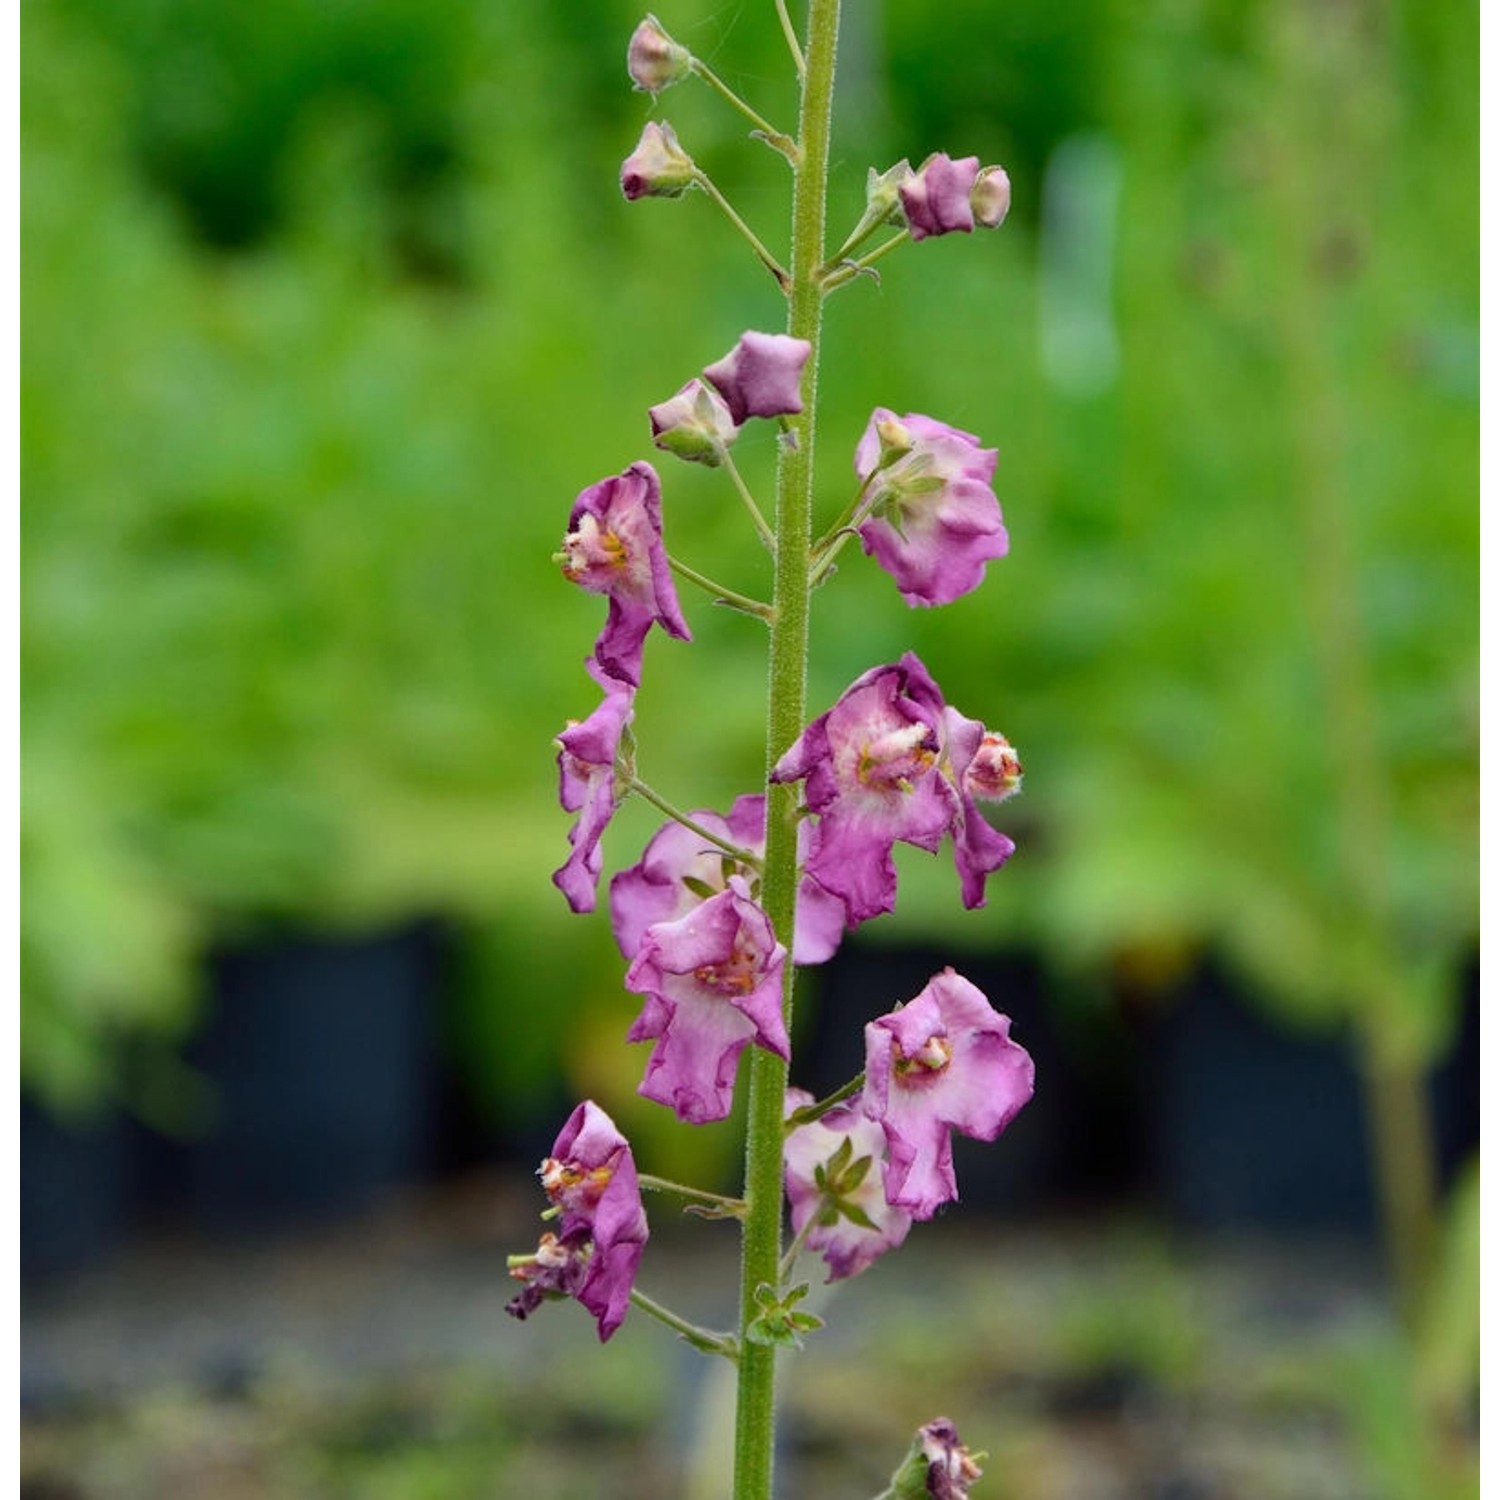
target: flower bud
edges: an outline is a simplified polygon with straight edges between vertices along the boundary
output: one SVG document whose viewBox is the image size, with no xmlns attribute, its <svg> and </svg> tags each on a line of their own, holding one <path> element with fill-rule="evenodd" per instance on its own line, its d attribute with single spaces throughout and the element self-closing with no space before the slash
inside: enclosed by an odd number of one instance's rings
<svg viewBox="0 0 1500 1500">
<path fill-rule="evenodd" d="M 620 180 L 625 199 L 633 201 L 643 196 L 679 197 L 695 182 L 697 169 L 691 158 L 683 149 L 670 125 L 653 121 L 646 124 L 636 148 L 622 165 Z"/>
<path fill-rule="evenodd" d="M 653 16 L 647 15 L 632 34 L 627 53 L 627 69 L 635 88 L 654 95 L 687 76 L 691 59 L 689 51 L 672 40 Z"/>
<path fill-rule="evenodd" d="M 735 439 L 738 429 L 724 400 L 695 377 L 684 385 L 674 397 L 649 409 L 653 440 L 657 447 L 688 461 L 700 462 L 711 467 L 721 464 L 724 449 Z"/>
<path fill-rule="evenodd" d="M 974 226 L 974 216 L 969 197 L 978 176 L 978 157 L 968 157 L 954 161 L 944 153 L 933 153 L 899 189 L 902 208 L 913 241 L 950 232 L 971 232 Z"/>
<path fill-rule="evenodd" d="M 735 422 L 743 423 L 747 416 L 770 417 L 799 414 L 803 409 L 800 392 L 801 373 L 812 349 L 807 341 L 787 335 L 752 332 L 744 333 L 729 354 L 703 370 L 703 375 L 722 395 Z"/>
<path fill-rule="evenodd" d="M 1008 175 L 1002 166 L 990 166 L 981 170 L 970 192 L 969 198 L 974 220 L 981 227 L 998 228 L 1008 215 L 1011 199 L 1011 187 Z"/>
</svg>

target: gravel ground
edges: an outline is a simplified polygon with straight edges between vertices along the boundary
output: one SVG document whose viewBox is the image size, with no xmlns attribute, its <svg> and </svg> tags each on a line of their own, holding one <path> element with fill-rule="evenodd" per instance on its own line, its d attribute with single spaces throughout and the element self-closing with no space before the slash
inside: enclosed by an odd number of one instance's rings
<svg viewBox="0 0 1500 1500">
<path fill-rule="evenodd" d="M 556 1495 L 665 1500 L 720 1500 L 732 1394 L 727 1372 L 638 1315 L 603 1349 L 581 1308 L 549 1305 L 524 1325 L 506 1317 L 505 1254 L 534 1241 L 536 1202 L 531 1182 L 478 1178 L 313 1235 L 230 1245 L 158 1236 L 67 1284 L 28 1289 L 22 1310 L 22 1493 L 29 1500 L 302 1500 L 310 1498 L 465 1500 Z M 1375 1266 L 1357 1245 L 1292 1242 L 1184 1244 L 1132 1219 L 1000 1226 L 954 1210 L 853 1283 L 814 1290 L 809 1305 L 829 1321 L 787 1365 L 782 1494 L 824 1500 L 864 1500 L 880 1490 L 916 1426 L 939 1413 L 953 1417 L 970 1446 L 990 1452 L 976 1496 L 997 1500 L 1406 1500 L 1399 1468 L 1377 1436 L 1400 1430 L 1399 1365 Z M 698 1323 L 727 1325 L 738 1247 L 731 1225 L 672 1221 L 658 1209 L 640 1285 Z M 1466 1453 L 1450 1492 L 1469 1495 Z"/>
</svg>

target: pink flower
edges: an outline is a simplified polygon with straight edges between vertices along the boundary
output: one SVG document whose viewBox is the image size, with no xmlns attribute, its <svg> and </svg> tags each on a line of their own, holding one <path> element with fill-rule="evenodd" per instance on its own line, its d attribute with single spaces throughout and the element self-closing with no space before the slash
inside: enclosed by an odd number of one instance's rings
<svg viewBox="0 0 1500 1500">
<path fill-rule="evenodd" d="M 721 393 L 737 426 L 750 416 L 771 417 L 800 413 L 803 409 L 800 390 L 801 373 L 812 349 L 807 341 L 787 335 L 745 332 L 729 354 L 703 371 L 704 377 Z"/>
<path fill-rule="evenodd" d="M 564 575 L 584 589 L 609 596 L 609 611 L 605 627 L 596 644 L 595 656 L 606 674 L 638 686 L 644 639 L 654 621 L 672 636 L 689 641 L 692 635 L 680 610 L 662 537 L 660 483 L 652 465 L 637 461 L 621 474 L 607 478 L 584 490 L 575 502 L 559 559 Z"/>
<path fill-rule="evenodd" d="M 985 906 L 985 877 L 1001 867 L 1015 851 L 1013 840 L 990 825 L 976 805 L 976 800 L 1002 801 L 1019 791 L 1022 771 L 1020 760 L 1007 740 L 949 706 L 943 711 L 943 770 L 958 794 L 959 806 L 952 825 L 955 861 L 960 877 L 963 904 L 968 910 Z"/>
<path fill-rule="evenodd" d="M 1033 1063 L 1026 1051 L 1009 1038 L 1010 1019 L 996 1012 L 973 984 L 949 968 L 936 975 L 913 1001 L 866 1026 L 866 1082 L 863 1095 L 863 1112 L 884 1129 L 888 1155 L 884 1179 L 886 1199 L 920 1219 L 929 1219 L 939 1206 L 957 1198 L 950 1130 L 986 1141 L 994 1141 L 1033 1094 Z"/>
<path fill-rule="evenodd" d="M 900 198 L 912 240 L 919 241 L 927 237 L 952 232 L 972 232 L 974 217 L 970 199 L 978 175 L 979 159 L 971 156 L 954 161 L 945 153 L 933 153 L 900 187 Z"/>
<path fill-rule="evenodd" d="M 615 875 L 609 888 L 613 932 L 625 958 L 634 959 L 648 927 L 682 917 L 707 898 L 722 891 L 733 874 L 750 878 L 753 872 L 683 825 L 669 821 L 654 835 L 637 864 Z M 829 959 L 838 947 L 847 920 L 843 902 L 806 875 L 799 886 L 793 958 L 797 964 L 817 964 Z M 737 797 L 726 818 L 705 809 L 689 814 L 701 826 L 757 857 L 764 853 L 766 800 L 762 793 Z M 804 858 L 814 833 L 806 820 L 798 828 Z"/>
<path fill-rule="evenodd" d="M 577 914 L 594 910 L 602 864 L 600 839 L 616 808 L 616 759 L 621 736 L 633 713 L 634 686 L 606 675 L 592 658 L 585 666 L 606 695 L 600 705 L 584 722 L 572 722 L 558 738 L 559 796 L 563 810 L 580 814 L 569 834 L 571 853 L 552 878 Z"/>
<path fill-rule="evenodd" d="M 855 468 L 860 478 L 869 478 L 869 517 L 857 528 L 864 548 L 893 578 L 909 606 L 948 604 L 975 588 L 983 579 L 987 562 L 1007 553 L 1008 537 L 992 484 L 998 451 L 980 447 L 977 437 L 925 416 L 913 413 L 899 419 L 887 409 L 877 407 L 856 449 Z"/>
<path fill-rule="evenodd" d="M 778 782 L 806 779 L 805 801 L 820 818 L 805 871 L 845 903 L 851 926 L 894 908 L 897 875 L 891 853 L 897 840 L 934 852 L 960 812 L 957 791 L 938 770 L 944 704 L 940 692 L 917 656 L 907 652 L 898 664 L 873 668 L 857 679 L 830 710 L 813 721 L 777 764 L 771 778 Z"/>
<path fill-rule="evenodd" d="M 793 1232 L 799 1235 L 810 1219 L 815 1221 L 804 1242 L 809 1249 L 822 1253 L 830 1271 L 829 1282 L 859 1274 L 883 1253 L 902 1244 L 910 1228 L 911 1215 L 886 1201 L 880 1168 L 886 1147 L 880 1126 L 861 1113 L 857 1097 L 847 1105 L 830 1110 L 818 1120 L 798 1127 L 789 1134 L 784 1147 L 785 1176 Z M 814 1102 L 811 1094 L 791 1088 L 786 1095 L 786 1115 Z"/>
<path fill-rule="evenodd" d="M 782 1014 L 782 977 L 786 955 L 763 911 L 750 898 L 746 881 L 733 875 L 724 889 L 676 920 L 654 924 L 645 931 L 625 979 L 627 989 L 646 996 L 645 1008 L 626 1036 L 628 1041 L 656 1040 L 639 1093 L 673 1108 L 682 1120 L 695 1124 L 724 1118 L 730 1111 L 739 1056 L 751 1040 L 784 1059 L 789 1057 L 789 1043 Z"/>
<path fill-rule="evenodd" d="M 597 1318 L 600 1341 L 607 1341 L 624 1320 L 633 1283 L 649 1233 L 631 1148 L 606 1113 L 590 1100 L 575 1108 L 538 1173 L 560 1219 L 557 1231 L 544 1234 L 534 1256 L 514 1258 L 510 1274 L 525 1285 L 506 1310 L 523 1320 L 546 1298 L 562 1295 L 577 1299 Z"/>
</svg>

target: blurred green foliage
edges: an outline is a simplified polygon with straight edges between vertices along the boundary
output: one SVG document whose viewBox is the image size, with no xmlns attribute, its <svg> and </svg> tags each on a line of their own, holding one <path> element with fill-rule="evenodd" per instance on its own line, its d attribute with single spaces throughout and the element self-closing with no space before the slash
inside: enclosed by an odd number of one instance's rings
<svg viewBox="0 0 1500 1500">
<path fill-rule="evenodd" d="M 202 945 L 270 922 L 354 926 L 440 911 L 472 933 L 454 1038 L 497 1113 L 521 1112 L 550 1068 L 625 1100 L 636 1061 L 616 1045 L 631 1010 L 600 918 L 582 930 L 546 879 L 565 851 L 549 739 L 594 701 L 581 665 L 601 616 L 548 562 L 576 491 L 648 452 L 644 413 L 749 327 L 779 327 L 780 301 L 703 200 L 625 205 L 612 175 L 652 107 L 629 90 L 620 59 L 637 12 L 620 0 L 483 5 L 470 1 L 31 0 L 24 11 L 24 1076 L 52 1103 L 82 1105 L 111 1089 L 120 1044 L 141 1032 L 177 1037 L 192 1018 Z M 874 404 L 930 412 L 995 441 L 1013 550 L 978 593 L 941 612 L 912 612 L 853 550 L 815 607 L 814 708 L 872 663 L 917 648 L 956 703 L 1012 736 L 1029 764 L 1028 795 L 1003 818 L 1023 847 L 981 915 L 960 912 L 952 870 L 912 856 L 889 933 L 1039 945 L 1061 966 L 1164 971 L 1196 948 L 1221 947 L 1288 1017 L 1337 1018 L 1369 992 L 1371 914 L 1401 978 L 1395 1008 L 1425 1056 L 1443 1044 L 1457 959 L 1475 935 L 1477 467 L 1477 8 L 1472 4 L 1328 8 L 1250 0 L 1154 0 L 1142 6 L 953 0 L 935 26 L 919 6 L 849 7 L 832 228 L 856 216 L 866 165 L 947 148 L 1011 165 L 1017 209 L 1001 233 L 910 248 L 830 304 L 820 471 L 829 514 L 848 497 L 852 446 Z M 688 602 L 698 645 L 652 641 L 637 721 L 644 774 L 682 806 L 721 806 L 758 779 L 763 649 L 754 623 Z M 661 19 L 774 119 L 790 121 L 793 87 L 771 9 L 684 0 Z M 784 171 L 705 90 L 682 86 L 660 110 L 766 239 L 785 235 Z M 663 463 L 672 549 L 732 585 L 764 591 L 767 571 L 720 476 Z M 1330 599 L 1369 691 L 1351 723 L 1325 637 Z M 655 819 L 627 806 L 606 840 L 615 866 L 632 859 Z M 749 430 L 740 446 L 751 486 L 769 493 L 774 438 Z M 1365 847 L 1384 871 L 1376 894 L 1350 888 Z M 1342 562 L 1314 518 L 1344 523 Z M 1348 787 L 1371 784 L 1377 799 L 1350 814 Z"/>
</svg>

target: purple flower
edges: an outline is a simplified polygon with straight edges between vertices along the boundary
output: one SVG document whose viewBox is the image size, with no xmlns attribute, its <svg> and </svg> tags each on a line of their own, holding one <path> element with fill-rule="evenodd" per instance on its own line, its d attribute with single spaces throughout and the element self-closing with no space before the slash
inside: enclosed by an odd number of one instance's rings
<svg viewBox="0 0 1500 1500">
<path fill-rule="evenodd" d="M 560 1219 L 558 1230 L 544 1235 L 534 1256 L 513 1258 L 511 1275 L 525 1285 L 506 1310 L 523 1320 L 547 1297 L 562 1295 L 577 1299 L 597 1318 L 600 1341 L 607 1341 L 623 1321 L 637 1269 L 649 1234 L 631 1148 L 607 1114 L 590 1100 L 575 1108 L 538 1173 Z"/>
<path fill-rule="evenodd" d="M 857 679 L 830 710 L 813 721 L 775 766 L 771 779 L 781 782 L 806 778 L 805 803 L 820 817 L 805 871 L 845 903 L 851 926 L 894 907 L 897 872 L 890 852 L 898 840 L 935 852 L 960 811 L 956 789 L 938 770 L 944 704 L 940 692 L 916 655 L 907 652 L 898 664 L 873 668 Z"/>
<path fill-rule="evenodd" d="M 606 695 L 597 709 L 584 722 L 572 722 L 558 738 L 559 796 L 563 810 L 580 814 L 568 836 L 572 850 L 566 862 L 551 877 L 576 914 L 594 910 L 602 862 L 599 841 L 616 808 L 616 758 L 622 733 L 633 715 L 634 686 L 608 675 L 590 658 L 585 666 Z"/>
<path fill-rule="evenodd" d="M 700 462 L 711 467 L 721 465 L 725 451 L 737 435 L 738 429 L 724 400 L 695 377 L 682 387 L 674 397 L 648 409 L 655 446 L 686 460 Z"/>
<path fill-rule="evenodd" d="M 858 1098 L 792 1130 L 784 1146 L 784 1173 L 794 1233 L 800 1234 L 810 1219 L 815 1220 L 804 1241 L 809 1249 L 822 1253 L 830 1271 L 829 1282 L 859 1274 L 883 1253 L 902 1244 L 910 1228 L 911 1215 L 886 1201 L 879 1172 L 886 1145 L 880 1127 L 861 1113 Z M 814 1102 L 811 1094 L 791 1088 L 786 1095 L 786 1115 Z"/>
<path fill-rule="evenodd" d="M 933 153 L 900 188 L 900 198 L 912 240 L 919 241 L 927 237 L 952 232 L 971 232 L 975 225 L 970 196 L 978 177 L 979 160 L 976 156 L 953 160 L 945 153 Z"/>
<path fill-rule="evenodd" d="M 689 51 L 672 40 L 653 16 L 648 15 L 637 27 L 630 40 L 627 52 L 627 71 L 636 89 L 655 94 L 686 77 L 692 60 Z"/>
<path fill-rule="evenodd" d="M 689 641 L 692 635 L 680 610 L 662 537 L 660 483 L 652 465 L 637 461 L 621 474 L 607 478 L 582 491 L 575 502 L 559 559 L 565 576 L 585 589 L 609 596 L 607 623 L 595 646 L 595 657 L 608 675 L 639 686 L 644 638 L 655 621 L 672 636 Z"/>
<path fill-rule="evenodd" d="M 673 1108 L 682 1120 L 695 1124 L 724 1118 L 730 1111 L 739 1055 L 752 1040 L 784 1059 L 789 1056 L 789 1043 L 782 1014 L 782 977 L 786 954 L 763 911 L 750 898 L 745 880 L 733 875 L 724 889 L 676 920 L 658 923 L 646 929 L 625 980 L 627 989 L 646 996 L 645 1008 L 626 1036 L 628 1041 L 656 1040 L 639 1093 Z"/>
<path fill-rule="evenodd" d="M 737 426 L 750 416 L 771 417 L 800 413 L 803 409 L 800 390 L 801 373 L 812 349 L 807 341 L 787 335 L 745 332 L 729 354 L 703 371 L 704 377 L 721 393 Z"/>
<path fill-rule="evenodd" d="M 855 451 L 855 472 L 868 482 L 869 516 L 858 528 L 863 548 L 893 577 L 909 606 L 950 603 L 980 585 L 988 562 L 1008 552 L 1008 537 L 992 484 L 998 450 L 980 448 L 978 437 L 916 413 L 898 419 L 891 411 L 877 407 Z"/>
<path fill-rule="evenodd" d="M 732 874 L 750 877 L 753 872 L 683 825 L 669 821 L 654 835 L 637 864 L 613 876 L 610 887 L 610 907 L 614 935 L 626 960 L 635 958 L 647 928 L 682 917 L 707 898 L 723 890 Z M 793 956 L 798 965 L 825 962 L 838 947 L 847 920 L 843 901 L 806 875 L 799 886 Z M 764 851 L 766 798 L 761 793 L 737 797 L 726 819 L 714 811 L 698 810 L 689 814 L 698 824 L 758 858 Z M 805 820 L 799 826 L 799 840 L 804 858 L 815 831 Z"/>
<path fill-rule="evenodd" d="M 957 792 L 960 804 L 952 826 L 955 861 L 960 876 L 963 905 L 969 910 L 985 906 L 985 878 L 1003 865 L 1015 851 L 1011 838 L 993 828 L 976 806 L 976 800 L 1002 801 L 1019 790 L 1022 772 L 1020 760 L 1004 736 L 987 731 L 981 722 L 967 718 L 950 706 L 944 708 L 942 769 Z"/>
<path fill-rule="evenodd" d="M 913 1001 L 866 1026 L 866 1082 L 863 1094 L 863 1111 L 884 1129 L 888 1154 L 884 1179 L 886 1199 L 924 1220 L 958 1195 L 952 1160 L 951 1130 L 985 1141 L 995 1140 L 1033 1092 L 1033 1063 L 1026 1051 L 1009 1038 L 1009 1019 L 993 1010 L 983 993 L 949 967 L 936 975 Z"/>
<path fill-rule="evenodd" d="M 697 181 L 697 169 L 691 158 L 681 146 L 671 126 L 665 122 L 648 121 L 635 149 L 622 164 L 620 177 L 621 189 L 626 199 L 632 201 L 644 196 L 678 198 Z"/>
</svg>

